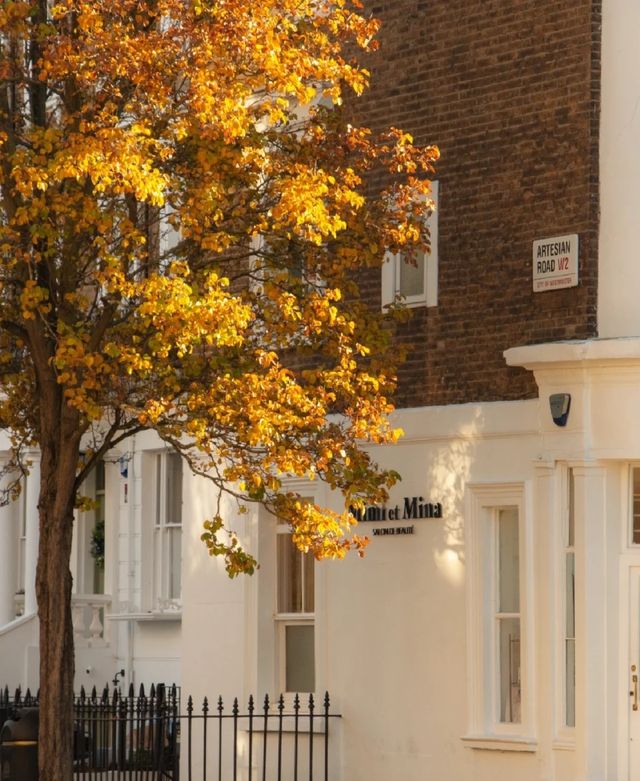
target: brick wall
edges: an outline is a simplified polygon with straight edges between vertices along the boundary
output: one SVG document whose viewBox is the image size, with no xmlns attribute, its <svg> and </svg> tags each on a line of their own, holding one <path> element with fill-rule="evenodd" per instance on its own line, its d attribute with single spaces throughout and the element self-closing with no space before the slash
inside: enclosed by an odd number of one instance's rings
<svg viewBox="0 0 640 781">
<path fill-rule="evenodd" d="M 362 122 L 377 129 L 393 123 L 411 132 L 418 142 L 438 143 L 442 155 L 437 176 L 440 181 L 439 300 L 436 308 L 414 310 L 411 322 L 399 330 L 398 338 L 409 346 L 397 399 L 401 406 L 459 403 L 468 401 L 527 398 L 537 395 L 532 373 L 506 367 L 501 353 L 509 346 L 596 336 L 598 192 L 597 143 L 599 99 L 600 0 L 385 0 L 369 5 L 373 13 L 384 21 L 380 51 L 368 64 L 372 73 L 372 88 L 356 109 Z M 580 234 L 580 282 L 577 288 L 533 294 L 531 255 L 533 239 L 570 233 Z M 379 285 L 378 275 L 368 277 L 364 287 L 375 299 Z"/>
</svg>

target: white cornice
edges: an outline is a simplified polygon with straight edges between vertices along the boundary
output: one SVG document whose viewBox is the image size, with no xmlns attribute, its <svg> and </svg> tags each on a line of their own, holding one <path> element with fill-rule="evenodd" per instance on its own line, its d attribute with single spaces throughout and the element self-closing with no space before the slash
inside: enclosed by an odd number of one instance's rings
<svg viewBox="0 0 640 781">
<path fill-rule="evenodd" d="M 564 341 L 514 347 L 506 350 L 503 354 L 508 365 L 513 366 L 520 366 L 529 369 L 565 365 L 591 363 L 596 364 L 613 362 L 640 365 L 640 337 L 627 337 L 568 341 Z"/>
</svg>

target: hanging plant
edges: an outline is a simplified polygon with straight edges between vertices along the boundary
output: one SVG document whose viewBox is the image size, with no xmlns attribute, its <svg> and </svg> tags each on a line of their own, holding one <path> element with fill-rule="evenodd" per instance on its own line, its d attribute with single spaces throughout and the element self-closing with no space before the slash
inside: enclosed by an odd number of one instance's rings
<svg viewBox="0 0 640 781">
<path fill-rule="evenodd" d="M 103 569 L 105 561 L 105 525 L 103 520 L 98 522 L 97 522 L 92 531 L 90 543 L 90 554 L 93 557 L 98 568 Z"/>
</svg>

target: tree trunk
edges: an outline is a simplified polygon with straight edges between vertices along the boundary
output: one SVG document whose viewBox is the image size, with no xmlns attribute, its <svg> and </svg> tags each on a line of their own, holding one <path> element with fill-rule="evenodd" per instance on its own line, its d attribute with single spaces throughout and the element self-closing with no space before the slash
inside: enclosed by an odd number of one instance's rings
<svg viewBox="0 0 640 781">
<path fill-rule="evenodd" d="M 40 633 L 39 781 L 71 781 L 73 770 L 73 716 L 74 644 L 71 605 L 72 579 L 69 567 L 72 543 L 75 474 L 78 461 L 78 448 L 72 441 L 67 448 L 41 446 L 41 477 L 39 507 L 40 537 L 36 584 Z"/>
</svg>

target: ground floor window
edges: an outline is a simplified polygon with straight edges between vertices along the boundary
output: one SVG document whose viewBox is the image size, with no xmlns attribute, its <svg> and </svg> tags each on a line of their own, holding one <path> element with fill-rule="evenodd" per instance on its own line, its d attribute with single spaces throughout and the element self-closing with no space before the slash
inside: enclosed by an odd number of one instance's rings
<svg viewBox="0 0 640 781">
<path fill-rule="evenodd" d="M 469 560 L 468 599 L 468 618 L 471 724 L 470 734 L 477 736 L 524 736 L 528 725 L 527 656 L 526 650 L 527 628 L 527 559 L 531 554 L 531 546 L 527 542 L 528 528 L 524 514 L 524 489 L 521 484 L 489 485 L 469 486 L 466 522 Z"/>
<path fill-rule="evenodd" d="M 495 631 L 496 635 L 494 661 L 499 691 L 499 720 L 503 723 L 519 723 L 521 719 L 521 707 L 520 598 L 519 547 L 519 515 L 517 507 L 495 507 L 493 511 L 492 528 L 490 532 L 494 539 L 497 550 L 492 576 L 487 578 L 486 588 L 495 592 L 492 597 L 495 607 Z"/>
<path fill-rule="evenodd" d="M 631 468 L 631 541 L 633 545 L 640 545 L 640 467 L 635 466 Z"/>
<path fill-rule="evenodd" d="M 156 608 L 165 609 L 180 605 L 181 595 L 182 551 L 182 457 L 174 452 L 155 453 L 154 460 L 153 588 L 153 603 Z"/>
<path fill-rule="evenodd" d="M 313 692 L 315 687 L 315 560 L 310 552 L 305 553 L 297 549 L 287 526 L 278 526 L 277 531 L 276 566 L 276 577 L 277 587 L 275 620 L 278 651 L 280 687 L 285 692 Z"/>
</svg>

